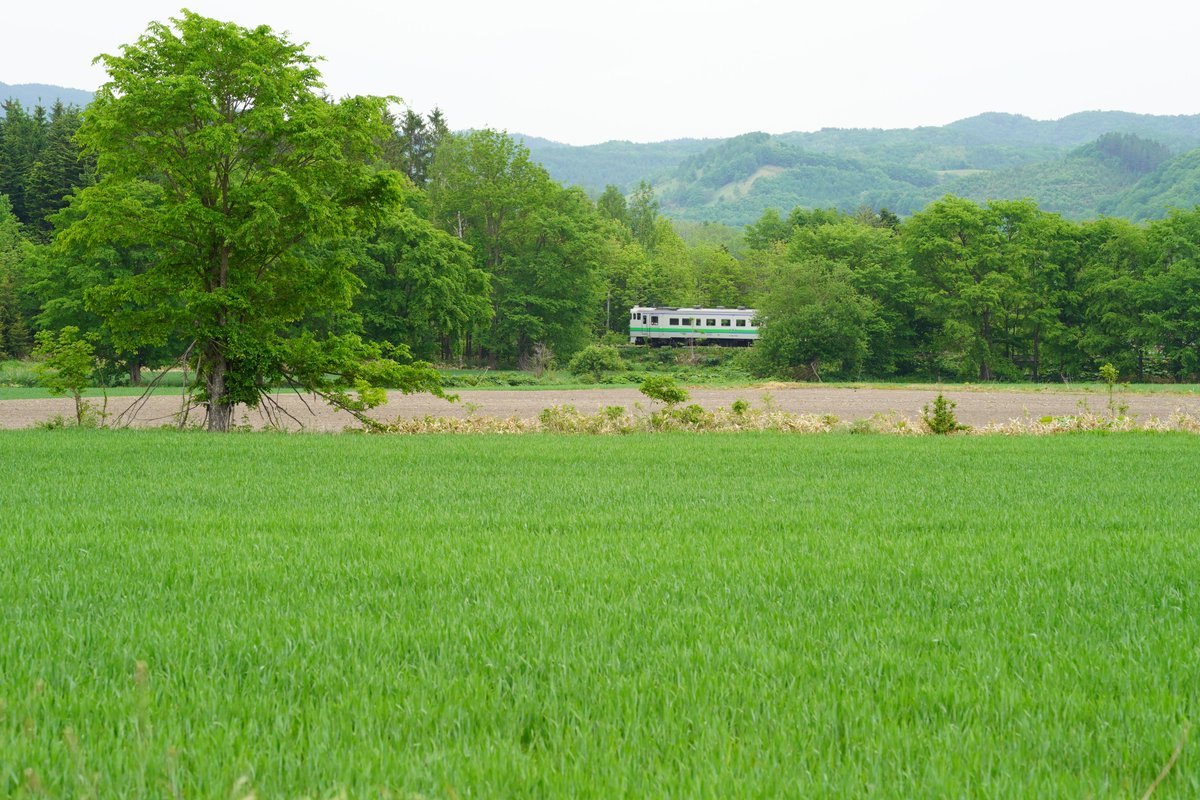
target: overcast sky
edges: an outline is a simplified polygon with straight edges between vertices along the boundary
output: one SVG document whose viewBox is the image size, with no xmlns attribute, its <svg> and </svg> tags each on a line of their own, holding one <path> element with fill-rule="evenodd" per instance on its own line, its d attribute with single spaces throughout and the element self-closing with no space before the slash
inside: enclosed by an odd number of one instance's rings
<svg viewBox="0 0 1200 800">
<path fill-rule="evenodd" d="M 376 3 L 354 0 L 308 4 L 281 0 L 193 0 L 185 6 L 199 13 L 252 26 L 264 23 L 310 45 L 309 51 L 326 59 L 321 69 L 332 94 L 397 94 L 419 112 L 440 105 L 454 128 L 494 127 L 582 145 L 612 139 L 651 141 L 684 137 L 721 137 L 756 130 L 774 133 L 828 127 L 905 127 L 942 124 L 984 111 L 1006 111 L 1049 120 L 1082 110 L 1111 109 L 1160 114 L 1200 113 L 1200 66 L 1195 43 L 1200 4 L 1185 0 L 1136 2 L 1033 0 L 979 3 L 968 0 L 843 0 L 717 3 L 646 0 L 534 0 Z M 105 74 L 90 60 L 136 38 L 149 22 L 176 15 L 183 1 L 123 0 L 117 3 L 63 1 L 9 3 L 0 14 L 0 82 L 49 83 L 94 90 Z"/>
</svg>

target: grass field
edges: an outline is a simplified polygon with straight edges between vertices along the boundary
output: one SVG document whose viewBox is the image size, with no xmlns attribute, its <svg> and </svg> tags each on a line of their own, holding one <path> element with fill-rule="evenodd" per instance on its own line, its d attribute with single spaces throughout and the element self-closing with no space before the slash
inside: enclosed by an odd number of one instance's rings
<svg viewBox="0 0 1200 800">
<path fill-rule="evenodd" d="M 0 434 L 0 797 L 168 797 L 427 796 L 1140 797 L 1168 762 L 1188 722 L 1200 719 L 1200 465 L 1194 436 L 1133 434 L 925 439 L 838 435 L 403 437 L 172 434 L 168 432 L 25 431 Z M 1198 730 L 1153 797 L 1200 796 Z"/>
</svg>

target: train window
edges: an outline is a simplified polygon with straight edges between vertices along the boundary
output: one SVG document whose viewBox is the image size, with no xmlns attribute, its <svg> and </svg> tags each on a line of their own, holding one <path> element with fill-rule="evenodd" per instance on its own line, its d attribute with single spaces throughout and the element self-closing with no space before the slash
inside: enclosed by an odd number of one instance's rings
<svg viewBox="0 0 1200 800">
<path fill-rule="evenodd" d="M 652 325 L 657 325 L 659 320 L 658 316 L 651 316 L 650 320 Z"/>
<path fill-rule="evenodd" d="M 732 323 L 733 322 L 729 319 L 721 319 L 720 323 L 722 327 L 730 327 Z"/>
<path fill-rule="evenodd" d="M 746 320 L 744 319 L 738 319 L 736 322 L 736 326 L 741 327 L 745 327 L 746 325 Z"/>
<path fill-rule="evenodd" d="M 715 327 L 716 325 L 716 320 L 714 319 L 709 319 L 706 321 L 706 325 Z"/>
<path fill-rule="evenodd" d="M 671 326 L 675 326 L 679 325 L 679 319 L 677 318 L 670 318 L 669 323 Z"/>
<path fill-rule="evenodd" d="M 690 318 L 684 318 L 682 321 L 682 325 L 685 326 L 691 326 L 692 324 L 692 319 Z"/>
</svg>

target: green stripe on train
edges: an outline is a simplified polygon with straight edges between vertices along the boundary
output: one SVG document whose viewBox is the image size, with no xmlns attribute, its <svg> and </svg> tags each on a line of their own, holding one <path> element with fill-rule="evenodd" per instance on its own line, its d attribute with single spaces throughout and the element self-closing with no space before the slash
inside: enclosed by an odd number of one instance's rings
<svg viewBox="0 0 1200 800">
<path fill-rule="evenodd" d="M 660 333 L 691 332 L 704 334 L 729 335 L 744 335 L 758 332 L 758 328 L 737 328 L 733 329 L 719 328 L 672 328 L 668 327 L 648 328 L 640 328 L 630 327 L 630 333 Z"/>
</svg>

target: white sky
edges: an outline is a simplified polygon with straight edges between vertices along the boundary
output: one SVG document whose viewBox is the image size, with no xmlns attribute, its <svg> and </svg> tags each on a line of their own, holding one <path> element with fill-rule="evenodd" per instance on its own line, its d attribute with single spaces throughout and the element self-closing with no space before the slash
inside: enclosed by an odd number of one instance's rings
<svg viewBox="0 0 1200 800">
<path fill-rule="evenodd" d="M 1110 109 L 1162 114 L 1200 113 L 1200 60 L 1195 56 L 1200 3 L 1162 0 L 1002 0 L 985 4 L 967 0 L 750 0 L 722 3 L 670 0 L 487 0 L 305 3 L 280 0 L 123 0 L 115 2 L 8 2 L 0 17 L 0 82 L 48 83 L 93 90 L 105 77 L 91 58 L 137 38 L 148 22 L 176 15 L 182 3 L 199 13 L 249 26 L 264 23 L 310 45 L 309 52 L 326 58 L 321 68 L 332 94 L 397 94 L 420 112 L 439 104 L 454 128 L 494 127 L 578 144 L 620 139 L 642 141 L 840 127 L 904 127 L 944 123 L 985 111 L 1006 111 L 1048 120 L 1081 110 Z"/>
</svg>

